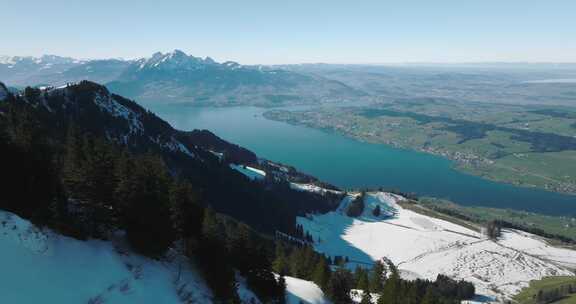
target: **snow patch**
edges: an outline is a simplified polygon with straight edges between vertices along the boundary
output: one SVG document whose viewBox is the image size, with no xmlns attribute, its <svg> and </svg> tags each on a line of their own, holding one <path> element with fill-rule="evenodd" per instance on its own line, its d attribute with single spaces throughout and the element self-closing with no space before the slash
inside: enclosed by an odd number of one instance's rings
<svg viewBox="0 0 576 304">
<path fill-rule="evenodd" d="M 323 188 L 313 184 L 296 183 L 292 182 L 291 181 L 290 186 L 291 188 L 298 191 L 313 192 L 313 193 L 324 194 L 328 192 L 331 193 L 337 194 L 341 194 L 343 192 L 339 191 L 330 189 Z"/>
<path fill-rule="evenodd" d="M 297 278 L 285 276 L 286 284 L 286 295 L 287 293 L 286 302 L 288 304 L 298 304 L 302 303 L 317 304 L 324 304 L 329 302 L 324 295 L 323 291 L 315 284 L 315 283 Z"/>
<path fill-rule="evenodd" d="M 129 122 L 130 132 L 132 134 L 140 133 L 143 132 L 144 128 L 142 123 L 139 119 L 139 115 L 134 112 L 116 101 L 110 96 L 107 92 L 106 94 L 97 94 L 94 99 L 95 103 L 104 110 L 108 112 L 115 117 L 119 117 L 123 118 Z"/>
<path fill-rule="evenodd" d="M 263 180 L 266 176 L 266 172 L 262 170 L 251 167 L 244 165 L 242 165 L 230 164 L 230 168 L 234 169 L 243 174 L 247 177 L 252 180 Z"/>
</svg>

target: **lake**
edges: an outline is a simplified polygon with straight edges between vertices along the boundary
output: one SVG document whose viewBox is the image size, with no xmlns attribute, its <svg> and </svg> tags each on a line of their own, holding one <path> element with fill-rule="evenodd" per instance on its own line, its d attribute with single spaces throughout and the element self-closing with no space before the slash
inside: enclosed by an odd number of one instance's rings
<svg viewBox="0 0 576 304">
<path fill-rule="evenodd" d="M 180 130 L 207 129 L 224 139 L 252 150 L 261 157 L 294 166 L 301 171 L 343 188 L 370 187 L 381 187 L 415 193 L 419 195 L 448 199 L 463 205 L 483 206 L 524 210 L 554 215 L 576 215 L 576 196 L 563 194 L 493 182 L 453 170 L 451 161 L 430 154 L 400 149 L 385 145 L 364 143 L 333 133 L 269 120 L 261 116 L 267 109 L 248 107 L 207 108 L 168 104 L 146 104 L 148 108 Z"/>
</svg>

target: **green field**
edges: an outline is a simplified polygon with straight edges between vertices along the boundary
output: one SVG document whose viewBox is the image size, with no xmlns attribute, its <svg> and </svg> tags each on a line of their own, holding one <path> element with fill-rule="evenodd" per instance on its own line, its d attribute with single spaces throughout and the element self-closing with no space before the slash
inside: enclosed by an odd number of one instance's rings
<svg viewBox="0 0 576 304">
<path fill-rule="evenodd" d="M 356 139 L 372 143 L 381 143 L 430 153 L 453 160 L 457 169 L 479 176 L 496 181 L 566 193 L 576 193 L 576 109 L 533 106 L 520 106 L 497 104 L 469 103 L 441 100 L 423 100 L 416 99 L 382 103 L 363 107 L 326 107 L 303 111 L 270 111 L 265 114 L 267 118 L 322 129 L 332 130 Z"/>
<path fill-rule="evenodd" d="M 503 209 L 480 207 L 468 207 L 455 204 L 448 201 L 431 198 L 421 198 L 418 203 L 423 206 L 438 212 L 455 216 L 461 215 L 468 219 L 468 222 L 479 223 L 483 223 L 495 220 L 503 220 L 524 227 L 531 229 L 539 229 L 551 235 L 556 235 L 576 240 L 576 217 L 572 216 L 551 216 L 528 212 L 507 209 Z"/>
<path fill-rule="evenodd" d="M 571 285 L 576 286 L 576 277 L 548 277 L 543 279 L 535 281 L 530 282 L 530 286 L 524 289 L 516 296 L 514 298 L 515 302 L 521 304 L 535 304 L 544 303 L 543 301 L 538 301 L 538 294 L 541 290 L 543 292 L 552 290 L 564 286 Z M 545 302 L 545 303 L 562 304 L 576 304 L 576 293 L 572 293 L 562 298 L 562 299 L 551 302 Z"/>
</svg>

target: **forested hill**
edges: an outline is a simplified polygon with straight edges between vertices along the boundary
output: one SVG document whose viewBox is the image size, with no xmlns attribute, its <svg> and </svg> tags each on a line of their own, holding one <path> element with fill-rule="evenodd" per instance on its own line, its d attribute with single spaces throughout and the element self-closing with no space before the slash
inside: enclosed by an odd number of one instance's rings
<svg viewBox="0 0 576 304">
<path fill-rule="evenodd" d="M 0 108 L 3 113 L 2 119 L 6 123 L 15 125 L 10 127 L 26 129 L 20 132 L 30 132 L 50 143 L 51 149 L 58 151 L 69 149 L 71 131 L 75 131 L 80 142 L 91 140 L 109 143 L 119 150 L 126 150 L 137 155 L 154 155 L 160 157 L 173 176 L 187 180 L 202 192 L 203 202 L 215 209 L 247 223 L 259 230 L 270 234 L 279 230 L 290 234 L 295 225 L 295 216 L 314 211 L 328 211 L 338 204 L 337 200 L 317 194 L 292 190 L 285 179 L 269 179 L 265 182 L 255 182 L 229 167 L 230 163 L 258 166 L 263 164 L 253 152 L 225 141 L 206 130 L 186 132 L 173 129 L 169 124 L 133 101 L 111 93 L 103 86 L 92 82 L 84 81 L 63 87 L 46 89 L 28 88 L 16 95 L 6 93 Z"/>
<path fill-rule="evenodd" d="M 356 286 L 361 286 L 368 273 L 360 268 L 353 274 L 341 266 L 334 272 L 331 267 L 341 265 L 342 257 L 327 257 L 314 251 L 310 244 L 314 241 L 295 221 L 297 215 L 333 210 L 342 201 L 343 192 L 315 186 L 316 180 L 289 167 L 259 158 L 252 152 L 227 142 L 206 131 L 183 132 L 174 129 L 167 123 L 130 100 L 110 93 L 104 86 L 85 81 L 64 87 L 44 89 L 28 88 L 16 94 L 9 93 L 0 82 L 0 168 L 0 178 L 4 181 L 0 201 L 0 210 L 11 212 L 31 221 L 37 226 L 47 227 L 59 233 L 79 239 L 97 238 L 110 241 L 118 235 L 137 253 L 161 260 L 169 250 L 197 261 L 216 303 L 240 303 L 239 284 L 249 288 L 262 303 L 285 303 L 286 275 L 315 282 L 333 303 L 351 303 L 350 290 Z M 431 297 L 444 303 L 454 303 L 475 294 L 472 284 L 439 277 L 436 281 L 418 280 L 412 284 L 400 279 L 397 270 L 384 284 L 382 263 L 375 263 L 370 290 L 381 294 L 383 299 L 411 296 L 416 304 Z M 177 293 L 183 302 L 190 303 L 190 294 L 178 287 Z"/>
</svg>

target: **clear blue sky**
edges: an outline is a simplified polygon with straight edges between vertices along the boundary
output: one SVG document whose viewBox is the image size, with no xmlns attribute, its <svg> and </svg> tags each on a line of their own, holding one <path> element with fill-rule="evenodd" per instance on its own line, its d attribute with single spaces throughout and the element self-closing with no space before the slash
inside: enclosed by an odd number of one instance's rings
<svg viewBox="0 0 576 304">
<path fill-rule="evenodd" d="M 267 0 L 257 1 L 247 0 L 165 1 L 101 0 L 97 1 L 67 0 L 34 1 L 29 0 L 7 0 L 2 4 L 0 12 L 0 55 L 30 55 L 53 54 L 83 58 L 132 57 L 150 56 L 153 52 L 179 49 L 196 56 L 210 56 L 218 60 L 234 60 L 244 63 L 290 63 L 313 62 L 344 63 L 516 61 L 576 62 L 576 0 L 400 0 L 396 1 L 378 0 Z"/>
</svg>

